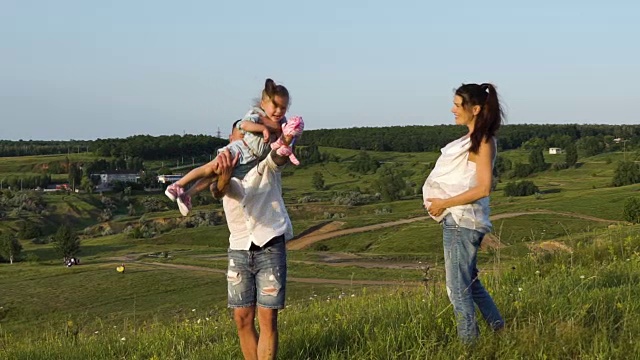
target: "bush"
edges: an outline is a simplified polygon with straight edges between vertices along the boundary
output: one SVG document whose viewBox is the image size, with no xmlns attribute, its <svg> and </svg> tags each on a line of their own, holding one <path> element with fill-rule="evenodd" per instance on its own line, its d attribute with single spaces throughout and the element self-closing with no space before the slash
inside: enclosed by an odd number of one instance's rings
<svg viewBox="0 0 640 360">
<path fill-rule="evenodd" d="M 513 167 L 512 176 L 516 178 L 524 178 L 530 175 L 534 172 L 534 170 L 532 166 L 528 164 L 519 163 L 515 163 Z"/>
<path fill-rule="evenodd" d="M 150 196 L 143 198 L 141 202 L 144 208 L 145 212 L 149 213 L 150 212 L 155 212 L 164 210 L 166 207 L 165 203 L 158 199 L 158 198 Z"/>
<path fill-rule="evenodd" d="M 18 233 L 18 238 L 23 239 L 32 239 L 42 235 L 42 233 L 41 229 L 32 223 L 28 221 L 24 221 L 20 223 Z"/>
<path fill-rule="evenodd" d="M 621 161 L 616 168 L 612 182 L 612 185 L 616 187 L 628 185 L 635 184 L 640 182 L 640 169 L 637 164 L 632 161 Z"/>
<path fill-rule="evenodd" d="M 529 196 L 539 192 L 539 188 L 531 181 L 527 180 L 525 180 L 518 182 L 511 182 L 506 184 L 504 190 L 504 194 L 509 197 L 522 196 Z"/>
<path fill-rule="evenodd" d="M 74 257 L 80 250 L 80 241 L 77 235 L 70 226 L 64 225 L 59 227 L 56 233 L 53 238 L 54 246 L 57 252 L 60 257 L 65 258 Z"/>
<path fill-rule="evenodd" d="M 552 165 L 551 169 L 557 171 L 567 169 L 569 168 L 569 165 L 565 162 L 558 162 L 553 164 Z"/>
<path fill-rule="evenodd" d="M 26 253 L 25 259 L 24 257 L 25 261 L 26 261 L 30 263 L 38 263 L 40 260 L 38 256 L 36 254 L 32 253 L 28 253 L 27 255 Z"/>
<path fill-rule="evenodd" d="M 325 186 L 325 181 L 322 173 L 318 171 L 316 171 L 313 175 L 312 180 L 312 184 L 315 190 L 324 190 Z"/>
<path fill-rule="evenodd" d="M 331 249 L 325 244 L 321 243 L 317 243 L 313 245 L 312 248 L 315 251 L 328 251 Z"/>
<path fill-rule="evenodd" d="M 380 194 L 371 195 L 367 194 L 363 194 L 358 192 L 345 192 L 336 194 L 332 200 L 335 205 L 344 205 L 351 206 L 362 205 L 374 202 L 380 200 L 381 197 Z"/>
<path fill-rule="evenodd" d="M 319 199 L 311 197 L 312 196 L 304 196 L 300 198 L 299 198 L 297 202 L 300 204 L 314 202 L 318 202 L 319 200 Z"/>
<path fill-rule="evenodd" d="M 627 199 L 624 205 L 623 215 L 625 220 L 634 223 L 640 223 L 640 198 L 636 197 L 632 197 Z"/>
<path fill-rule="evenodd" d="M 374 159 L 372 159 L 366 151 L 361 151 L 357 156 L 353 162 L 349 167 L 349 170 L 357 172 L 362 174 L 375 173 L 378 168 L 380 167 L 380 163 Z"/>
</svg>

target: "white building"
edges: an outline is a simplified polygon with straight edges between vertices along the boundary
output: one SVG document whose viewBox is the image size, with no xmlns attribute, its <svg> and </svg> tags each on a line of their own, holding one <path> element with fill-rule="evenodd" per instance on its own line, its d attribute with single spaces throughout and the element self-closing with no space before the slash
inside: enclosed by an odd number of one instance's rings
<svg viewBox="0 0 640 360">
<path fill-rule="evenodd" d="M 123 183 L 131 182 L 135 183 L 139 181 L 140 177 L 138 173 L 103 173 L 101 174 L 92 174 L 91 177 L 99 177 L 100 181 L 98 186 L 102 188 L 109 187 L 114 184 L 112 183 L 119 182 L 125 182 Z"/>
<path fill-rule="evenodd" d="M 182 178 L 184 176 L 181 174 L 177 174 L 173 175 L 158 175 L 157 179 L 158 183 L 166 184 L 170 184 L 175 182 Z"/>
<path fill-rule="evenodd" d="M 560 148 L 552 147 L 550 148 L 549 149 L 549 154 L 553 154 L 553 155 L 557 154 L 561 154 L 564 153 L 564 150 Z"/>
</svg>

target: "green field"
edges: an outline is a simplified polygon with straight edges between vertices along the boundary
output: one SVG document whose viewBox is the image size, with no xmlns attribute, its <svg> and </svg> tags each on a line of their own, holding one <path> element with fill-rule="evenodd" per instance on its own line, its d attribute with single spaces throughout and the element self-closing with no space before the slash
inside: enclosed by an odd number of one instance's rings
<svg viewBox="0 0 640 360">
<path fill-rule="evenodd" d="M 468 354 L 455 338 L 455 323 L 443 288 L 441 229 L 434 221 L 423 220 L 376 230 L 333 237 L 289 253 L 288 307 L 281 315 L 281 359 L 304 359 L 535 358 L 619 358 L 638 352 L 640 302 L 636 301 L 640 250 L 640 228 L 624 223 L 622 207 L 629 196 L 639 196 L 640 184 L 616 188 L 609 186 L 621 152 L 581 159 L 579 168 L 539 173 L 529 178 L 541 189 L 540 195 L 517 198 L 503 196 L 504 180 L 492 195 L 492 215 L 496 216 L 491 243 L 479 254 L 479 267 L 509 324 L 504 336 L 486 336 L 476 353 Z M 225 224 L 190 228 L 180 227 L 149 238 L 132 239 L 119 231 L 143 223 L 165 223 L 182 219 L 172 203 L 163 211 L 142 215 L 142 200 L 151 196 L 166 201 L 160 193 L 138 193 L 127 196 L 104 193 L 117 201 L 113 219 L 105 224 L 117 234 L 82 238 L 79 267 L 66 268 L 52 246 L 21 239 L 25 261 L 0 265 L 0 359 L 112 359 L 191 359 L 208 358 L 235 359 L 240 355 L 226 303 L 225 259 L 229 233 Z M 337 192 L 369 189 L 378 175 L 351 173 L 349 164 L 359 151 L 322 147 L 321 151 L 339 155 L 341 161 L 287 169 L 283 177 L 283 190 L 296 235 L 324 229 L 343 230 L 424 216 L 421 196 L 409 192 L 402 200 L 355 206 L 337 205 L 332 201 Z M 42 214 L 8 212 L 0 223 L 0 231 L 16 231 L 23 220 L 37 224 L 48 237 L 62 224 L 69 224 L 79 231 L 97 224 L 103 207 L 100 194 L 44 195 L 47 210 Z M 420 188 L 428 173 L 427 164 L 436 160 L 438 153 L 411 154 L 371 152 L 372 157 L 404 171 L 415 190 Z M 62 159 L 67 155 L 0 159 L 0 176 L 32 171 L 36 165 Z M 326 189 L 315 190 L 310 179 L 318 171 L 324 175 Z M 528 153 L 517 149 L 502 154 L 514 161 L 526 161 Z M 217 204 L 196 207 L 195 212 L 221 208 Z M 548 162 L 563 161 L 564 157 L 544 154 Z M 125 262 L 127 271 L 119 275 L 114 267 Z M 311 196 L 316 202 L 298 203 L 302 196 Z M 127 215 L 127 204 L 133 204 L 137 214 Z"/>
</svg>

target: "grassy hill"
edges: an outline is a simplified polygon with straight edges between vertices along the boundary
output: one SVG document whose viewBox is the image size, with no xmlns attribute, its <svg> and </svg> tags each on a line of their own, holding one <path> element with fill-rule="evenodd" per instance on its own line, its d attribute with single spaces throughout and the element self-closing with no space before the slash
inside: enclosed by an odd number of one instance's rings
<svg viewBox="0 0 640 360">
<path fill-rule="evenodd" d="M 617 161 L 623 158 L 622 152 L 581 159 L 579 168 L 539 173 L 530 178 L 541 189 L 541 195 L 518 198 L 504 196 L 501 182 L 492 196 L 494 231 L 480 255 L 479 266 L 509 325 L 501 336 L 489 336 L 483 326 L 484 339 L 475 352 L 469 354 L 455 339 L 455 322 L 443 287 L 442 249 L 439 225 L 428 219 L 325 239 L 301 250 L 289 251 L 288 307 L 281 315 L 281 359 L 421 358 L 622 358 L 639 350 L 637 343 L 640 303 L 636 301 L 639 273 L 640 228 L 623 223 L 622 203 L 640 191 L 640 185 L 609 187 Z M 225 224 L 200 227 L 178 227 L 149 238 L 134 239 L 120 232 L 128 226 L 183 220 L 172 203 L 164 210 L 142 215 L 142 200 L 152 197 L 165 201 L 161 194 L 137 192 L 127 197 L 104 193 L 118 202 L 109 226 L 116 234 L 83 238 L 80 267 L 64 268 L 51 245 L 22 240 L 23 254 L 30 261 L 0 265 L 0 359 L 104 359 L 119 358 L 160 359 L 239 358 L 239 350 L 226 304 L 226 252 L 228 232 Z M 360 152 L 352 150 L 321 148 L 340 157 L 340 161 L 287 169 L 283 175 L 284 193 L 296 234 L 350 229 L 425 216 L 420 195 L 407 194 L 402 200 L 355 206 L 338 205 L 332 200 L 339 192 L 370 189 L 378 175 L 350 172 L 350 161 Z M 9 214 L 0 223 L 0 230 L 15 231 L 21 221 L 31 221 L 50 233 L 60 224 L 72 224 L 77 231 L 96 224 L 104 206 L 100 194 L 44 195 L 45 214 Z M 405 172 L 416 190 L 420 188 L 437 153 L 369 153 L 373 158 Z M 30 170 L 50 157 L 27 157 L 24 164 L 14 158 L 0 159 L 0 174 Z M 326 190 L 315 190 L 310 179 L 318 171 L 324 175 Z M 501 153 L 507 158 L 526 161 L 526 152 L 517 150 Z M 195 213 L 221 209 L 219 203 L 195 207 Z M 125 262 L 126 273 L 116 274 L 115 267 Z M 126 204 L 133 203 L 137 214 L 129 216 Z M 319 201 L 298 203 L 306 195 Z M 546 154 L 547 162 L 563 161 L 554 157 Z"/>
<path fill-rule="evenodd" d="M 326 289 L 322 292 L 292 282 L 288 306 L 279 316 L 281 334 L 280 359 L 353 359 L 548 358 L 625 358 L 640 351 L 636 338 L 640 330 L 640 303 L 636 300 L 640 292 L 636 285 L 640 277 L 640 238 L 637 227 L 608 230 L 581 240 L 566 243 L 575 249 L 570 253 L 562 252 L 533 253 L 512 266 L 500 268 L 483 275 L 483 281 L 492 293 L 507 322 L 505 330 L 497 335 L 490 334 L 486 326 L 481 323 L 482 341 L 473 349 L 462 347 L 456 339 L 454 319 L 442 283 L 442 273 L 429 271 L 427 281 L 423 286 L 406 287 Z M 24 307 L 49 313 L 49 323 L 20 336 L 3 331 L 0 355 L 12 359 L 102 359 L 123 358 L 156 359 L 232 359 L 241 357 L 230 314 L 221 306 L 212 306 L 210 295 L 224 297 L 224 279 L 212 279 L 207 272 L 165 271 L 135 264 L 126 274 L 116 274 L 101 266 L 49 269 L 46 274 L 28 273 L 35 283 L 27 290 L 32 300 Z M 54 279 L 60 289 L 73 285 L 77 291 L 50 291 L 46 283 Z M 1 315 L 12 316 L 16 305 L 4 303 Z M 21 313 L 25 329 L 34 321 L 32 313 Z M 72 310 L 61 311 L 60 304 L 74 304 Z"/>
</svg>

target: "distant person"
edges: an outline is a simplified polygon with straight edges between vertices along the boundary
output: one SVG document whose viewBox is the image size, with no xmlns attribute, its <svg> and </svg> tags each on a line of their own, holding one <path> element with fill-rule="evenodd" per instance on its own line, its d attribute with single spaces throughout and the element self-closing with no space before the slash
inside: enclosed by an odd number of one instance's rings
<svg viewBox="0 0 640 360">
<path fill-rule="evenodd" d="M 272 79 L 266 79 L 260 102 L 255 106 L 235 125 L 243 133 L 243 138 L 233 141 L 228 145 L 218 151 L 218 155 L 228 148 L 234 158 L 239 153 L 239 163 L 234 169 L 233 176 L 242 179 L 247 173 L 252 168 L 261 160 L 265 158 L 271 149 L 271 133 L 275 133 L 279 139 L 274 146 L 279 146 L 279 154 L 291 156 L 290 145 L 293 140 L 294 135 L 303 124 L 301 118 L 297 118 L 288 124 L 285 117 L 290 101 L 288 90 L 282 85 L 277 85 Z M 173 201 L 177 201 L 180 212 L 184 216 L 189 214 L 191 207 L 191 197 L 200 191 L 206 189 L 213 180 L 218 162 L 218 156 L 214 160 L 187 173 L 184 177 L 167 187 L 165 194 Z M 186 185 L 198 179 L 208 179 L 206 183 L 201 182 L 198 186 L 194 186 L 187 191 L 183 190 Z"/>
<path fill-rule="evenodd" d="M 218 176 L 210 188 L 214 197 L 223 199 L 223 206 L 230 234 L 229 240 L 227 280 L 228 284 L 228 306 L 234 309 L 234 317 L 240 342 L 241 349 L 245 359 L 275 359 L 278 347 L 278 329 L 277 325 L 278 309 L 284 309 L 287 271 L 285 242 L 293 237 L 292 226 L 282 197 L 281 170 L 288 162 L 288 158 L 274 150 L 241 180 L 232 176 L 237 158 L 233 159 L 228 149 L 219 155 L 220 160 L 216 169 Z M 258 333 L 255 326 L 256 314 L 258 319 L 260 332 Z"/>
<path fill-rule="evenodd" d="M 458 335 L 462 341 L 467 343 L 475 341 L 479 335 L 475 312 L 474 302 L 492 330 L 497 331 L 504 327 L 504 322 L 493 300 L 481 283 L 478 277 L 477 262 L 477 251 L 485 235 L 493 229 L 490 220 L 489 198 L 492 181 L 492 172 L 497 152 L 495 135 L 501 124 L 504 117 L 495 87 L 487 83 L 479 85 L 475 84 L 464 84 L 455 91 L 452 111 L 457 125 L 468 126 L 468 134 L 446 145 L 423 187 L 424 204 L 431 217 L 442 224 L 447 292 L 456 316 Z"/>
</svg>

